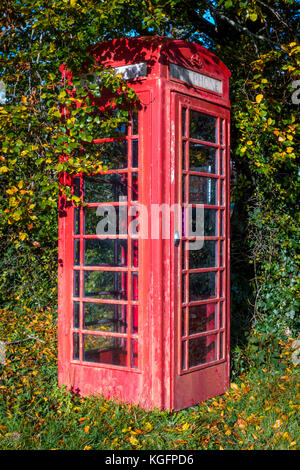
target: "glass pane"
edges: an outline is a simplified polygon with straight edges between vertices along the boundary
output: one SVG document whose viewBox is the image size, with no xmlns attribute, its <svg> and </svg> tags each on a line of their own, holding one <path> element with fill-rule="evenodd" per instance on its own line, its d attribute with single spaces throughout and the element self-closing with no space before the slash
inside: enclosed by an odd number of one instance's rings
<svg viewBox="0 0 300 470">
<path fill-rule="evenodd" d="M 80 264 L 80 241 L 79 239 L 75 239 L 74 242 L 74 266 L 79 266 Z"/>
<path fill-rule="evenodd" d="M 223 359 L 224 357 L 224 332 L 221 332 L 220 335 L 220 351 L 219 355 L 220 355 L 219 359 Z"/>
<path fill-rule="evenodd" d="M 217 267 L 217 242 L 210 240 L 205 240 L 201 249 L 197 250 L 189 250 L 189 268 L 191 269 L 204 268 Z"/>
<path fill-rule="evenodd" d="M 133 201 L 137 201 L 138 199 L 138 174 L 136 173 L 132 173 L 132 179 L 131 196 L 131 200 Z"/>
<path fill-rule="evenodd" d="M 127 306 L 125 305 L 103 304 L 86 302 L 83 304 L 84 326 L 85 329 L 94 330 L 99 330 L 103 331 L 112 332 L 126 333 L 127 327 Z"/>
<path fill-rule="evenodd" d="M 220 144 L 224 144 L 224 120 L 222 119 L 220 119 Z"/>
<path fill-rule="evenodd" d="M 106 299 L 127 299 L 127 273 L 107 271 L 84 271 L 84 297 L 90 297 Z"/>
<path fill-rule="evenodd" d="M 184 174 L 182 177 L 182 201 L 183 203 L 187 202 L 187 197 L 186 186 L 187 178 Z"/>
<path fill-rule="evenodd" d="M 132 140 L 132 168 L 137 168 L 138 166 L 138 140 L 136 139 L 137 140 Z"/>
<path fill-rule="evenodd" d="M 209 209 L 204 209 L 204 236 L 216 236 L 217 234 L 217 210 Z"/>
<path fill-rule="evenodd" d="M 182 108 L 182 135 L 185 136 L 186 136 L 186 108 Z"/>
<path fill-rule="evenodd" d="M 211 142 L 217 143 L 217 136 L 216 127 L 217 118 L 213 116 L 196 111 L 192 110 L 190 112 L 190 138 Z"/>
<path fill-rule="evenodd" d="M 138 267 L 138 240 L 132 240 L 132 267 Z"/>
<path fill-rule="evenodd" d="M 225 152 L 224 150 L 220 150 L 220 174 L 223 175 L 224 175 L 224 166 L 225 156 Z"/>
<path fill-rule="evenodd" d="M 132 339 L 131 342 L 131 367 L 133 368 L 137 368 L 138 366 L 138 340 L 136 339 Z"/>
<path fill-rule="evenodd" d="M 220 213 L 220 236 L 224 236 L 224 210 L 221 210 Z"/>
<path fill-rule="evenodd" d="M 188 276 L 184 275 L 182 277 L 182 302 L 185 303 L 186 301 L 186 281 L 187 277 Z"/>
<path fill-rule="evenodd" d="M 74 271 L 74 295 L 75 297 L 79 297 L 80 287 L 80 271 L 76 271 L 78 270 Z"/>
<path fill-rule="evenodd" d="M 132 324 L 132 333 L 137 333 L 138 331 L 138 306 L 134 305 L 133 307 L 132 305 L 132 312 L 131 310 L 132 320 L 131 318 Z"/>
<path fill-rule="evenodd" d="M 206 272 L 202 273 L 191 273 L 189 276 L 189 301 L 194 301 L 201 300 L 207 298 L 216 297 L 216 276 L 215 272 Z"/>
<path fill-rule="evenodd" d="M 110 266 L 127 266 L 127 240 L 111 239 L 85 239 L 84 242 L 84 262 L 85 266 L 99 266 L 103 265 Z"/>
<path fill-rule="evenodd" d="M 78 197 L 81 197 L 80 184 L 80 177 L 74 177 L 73 180 L 73 194 Z"/>
<path fill-rule="evenodd" d="M 204 231 L 203 236 L 217 236 L 217 213 L 218 211 L 214 209 L 206 209 L 205 207 L 204 212 Z M 187 211 L 192 219 L 191 222 L 192 230 L 194 233 L 199 225 L 199 221 L 197 221 L 197 212 L 195 208 L 192 208 L 192 210 Z M 197 225 L 198 222 L 198 226 Z"/>
<path fill-rule="evenodd" d="M 220 193 L 221 191 L 220 198 L 220 204 L 223 205 L 224 205 L 224 180 L 220 180 Z"/>
<path fill-rule="evenodd" d="M 191 171 L 195 171 L 209 173 L 217 173 L 217 150 L 213 148 L 200 144 L 191 142 L 189 146 L 189 168 Z"/>
<path fill-rule="evenodd" d="M 132 273 L 132 283 L 131 287 L 132 291 L 132 300 L 138 300 L 138 273 L 134 273 L 136 272 Z"/>
<path fill-rule="evenodd" d="M 182 168 L 186 170 L 187 169 L 186 152 L 186 147 L 187 143 L 188 142 L 184 141 L 182 143 Z"/>
<path fill-rule="evenodd" d="M 85 177 L 84 184 L 85 191 L 84 192 L 84 201 L 87 203 L 117 202 L 119 202 L 120 197 L 127 197 L 127 174 L 105 174 L 103 175 L 98 175 Z"/>
<path fill-rule="evenodd" d="M 182 349 L 181 354 L 182 352 L 181 362 L 182 360 L 181 368 L 182 370 L 186 370 L 186 342 L 184 342 L 186 341 L 182 342 Z"/>
<path fill-rule="evenodd" d="M 127 206 L 116 207 L 114 206 L 101 206 L 97 207 L 84 207 L 84 234 L 89 235 L 116 235 L 120 233 L 123 234 L 127 226 Z"/>
<path fill-rule="evenodd" d="M 138 133 L 138 111 L 137 109 L 133 109 L 131 113 L 132 119 L 131 123 L 132 129 L 132 135 L 137 135 Z"/>
<path fill-rule="evenodd" d="M 224 293 L 223 283 L 224 275 L 223 271 L 221 271 L 219 272 L 220 280 L 220 297 L 223 297 Z"/>
<path fill-rule="evenodd" d="M 78 302 L 74 302 L 73 305 L 73 318 L 74 328 L 79 328 L 80 308 L 80 303 Z"/>
<path fill-rule="evenodd" d="M 219 306 L 220 310 L 220 328 L 223 328 L 224 324 L 223 313 L 224 315 L 224 302 L 220 302 Z"/>
<path fill-rule="evenodd" d="M 211 335 L 189 340 L 189 367 L 191 367 L 211 362 L 217 359 L 217 349 L 216 345 L 217 335 Z"/>
<path fill-rule="evenodd" d="M 217 328 L 217 304 L 211 303 L 213 304 L 201 305 L 189 307 L 189 335 L 199 333 Z"/>
<path fill-rule="evenodd" d="M 217 181 L 216 179 L 199 176 L 190 175 L 189 180 L 189 203 L 195 203 L 211 205 L 217 205 Z"/>
<path fill-rule="evenodd" d="M 73 333 L 73 359 L 75 360 L 79 360 L 79 334 L 77 333 Z"/>
<path fill-rule="evenodd" d="M 186 262 L 186 255 L 185 257 L 186 251 L 186 243 L 183 239 L 182 244 L 182 269 L 187 269 Z"/>
<path fill-rule="evenodd" d="M 220 241 L 220 266 L 224 266 L 224 241 Z"/>
<path fill-rule="evenodd" d="M 186 334 L 186 324 L 185 319 L 186 313 L 186 309 L 184 309 L 186 308 L 182 309 L 182 318 L 181 316 L 182 323 L 181 321 L 182 336 L 185 336 Z"/>
<path fill-rule="evenodd" d="M 105 337 L 101 336 L 92 335 L 86 334 L 88 335 L 83 335 L 83 343 L 84 347 L 83 354 L 83 360 L 91 362 L 101 363 L 117 365 L 126 366 L 127 348 L 127 340 L 124 338 L 118 338 L 106 336 Z"/>
<path fill-rule="evenodd" d="M 99 158 L 103 163 L 103 165 L 108 167 L 109 170 L 120 169 L 127 168 L 128 165 L 127 160 L 128 162 L 127 154 L 128 156 L 127 147 L 127 141 L 115 141 L 111 142 L 106 142 L 101 144 L 97 144 L 97 149 L 99 153 Z"/>
<path fill-rule="evenodd" d="M 78 208 L 74 208 L 74 235 L 79 235 L 80 233 L 80 209 Z"/>
</svg>

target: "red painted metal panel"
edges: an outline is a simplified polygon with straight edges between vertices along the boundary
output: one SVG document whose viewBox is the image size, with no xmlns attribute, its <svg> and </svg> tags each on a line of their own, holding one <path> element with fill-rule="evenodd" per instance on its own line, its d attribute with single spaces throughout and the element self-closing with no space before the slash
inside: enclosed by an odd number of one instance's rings
<svg viewBox="0 0 300 470">
<path fill-rule="evenodd" d="M 124 176 L 134 186 L 134 174 L 138 174 L 138 202 L 146 208 L 147 218 L 140 220 L 142 233 L 147 224 L 148 235 L 131 244 L 131 235 L 117 235 L 111 239 L 128 240 L 127 249 L 130 262 L 118 266 L 84 265 L 83 248 L 89 240 L 93 243 L 95 235 L 83 232 L 83 209 L 81 214 L 79 235 L 74 232 L 74 209 L 60 196 L 59 237 L 59 316 L 58 322 L 59 368 L 59 382 L 84 394 L 102 394 L 106 397 L 137 404 L 149 409 L 180 409 L 224 392 L 229 380 L 229 139 L 229 104 L 228 89 L 229 71 L 217 58 L 199 45 L 162 38 L 132 38 L 105 42 L 90 49 L 100 65 L 112 67 L 146 63 L 148 73 L 128 80 L 140 98 L 138 169 L 112 170 L 107 174 Z M 158 212 L 163 205 L 170 207 L 181 200 L 183 174 L 187 181 L 197 178 L 199 188 L 208 184 L 215 188 L 219 198 L 204 205 L 207 210 L 225 211 L 225 234 L 220 234 L 220 221 L 217 233 L 206 238 L 217 250 L 215 255 L 219 261 L 223 245 L 223 264 L 182 270 L 182 247 L 174 247 L 174 232 L 177 228 L 172 213 L 165 228 L 169 230 L 169 236 L 163 237 L 163 223 Z M 226 153 L 226 175 L 211 173 L 209 181 L 206 171 L 182 170 L 179 166 L 182 142 L 180 121 L 182 106 L 216 116 L 217 122 L 226 124 L 226 141 L 224 145 L 199 139 L 183 138 L 187 146 L 193 143 L 217 150 L 219 164 L 221 151 Z M 128 328 L 123 331 L 90 330 L 84 323 L 84 307 L 100 309 L 105 305 L 123 312 L 126 305 Z M 118 272 L 122 283 L 122 292 L 133 292 L 129 298 L 84 297 L 84 277 L 104 272 L 111 276 Z M 189 289 L 188 278 L 191 274 L 201 276 L 218 276 L 217 298 L 182 303 L 181 294 L 182 290 L 181 275 L 186 276 L 185 290 Z M 171 77 L 169 63 L 223 82 L 222 94 Z M 204 364 L 194 365 L 192 355 L 190 367 L 182 368 L 181 350 L 185 348 L 187 356 L 191 344 L 196 352 L 202 344 L 209 349 L 218 341 L 216 358 L 211 352 Z M 102 347 L 99 351 L 86 349 L 89 338 L 92 343 L 109 340 L 120 346 L 117 359 L 111 349 Z M 74 266 L 73 240 L 80 249 L 80 261 Z M 88 202 L 89 209 L 107 206 L 107 202 Z M 220 325 L 220 303 L 227 308 Z M 130 151 L 134 137 L 130 135 L 126 138 Z M 79 272 L 78 293 L 72 291 Z M 200 315 L 204 316 L 200 323 L 188 317 Z M 220 355 L 220 337 L 227 337 Z M 74 324 L 73 300 L 76 304 L 76 319 Z M 109 142 L 115 139 L 98 140 L 94 143 Z M 121 204 L 113 201 L 108 204 L 115 207 Z M 225 192 L 221 202 L 220 195 L 222 186 Z M 204 322 L 208 331 L 200 331 Z M 183 257 L 188 264 L 188 251 Z M 154 232 L 160 219 L 158 233 Z M 182 305 L 186 313 L 181 317 Z M 217 310 L 219 319 L 213 319 Z M 158 211 L 151 217 L 153 208 Z M 186 330 L 181 334 L 182 323 Z M 69 72 L 66 79 L 72 80 Z"/>
</svg>

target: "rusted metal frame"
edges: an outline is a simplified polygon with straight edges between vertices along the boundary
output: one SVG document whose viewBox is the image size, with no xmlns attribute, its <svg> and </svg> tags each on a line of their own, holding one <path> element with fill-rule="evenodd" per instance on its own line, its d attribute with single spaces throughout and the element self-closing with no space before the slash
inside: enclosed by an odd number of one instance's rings
<svg viewBox="0 0 300 470">
<path fill-rule="evenodd" d="M 109 332 L 89 329 L 83 328 L 80 331 L 82 334 L 89 334 L 94 336 L 109 337 L 123 338 L 127 338 L 127 333 Z M 135 334 L 130 335 L 133 339 L 137 339 L 139 335 Z M 80 332 L 79 331 L 78 329 L 76 332 Z"/>
<path fill-rule="evenodd" d="M 219 301 L 223 301 L 225 300 L 225 296 L 220 298 L 218 297 L 213 297 L 199 300 L 187 302 L 182 303 L 182 306 L 185 307 L 189 306 L 191 307 L 213 303 L 218 303 Z"/>
<path fill-rule="evenodd" d="M 90 367 L 100 369 L 116 370 L 124 372 L 130 372 L 130 373 L 134 372 L 140 374 L 141 374 L 141 370 L 140 369 L 131 367 L 129 368 L 126 366 L 119 365 L 107 363 L 100 363 L 89 361 L 81 361 L 73 359 L 72 358 L 70 362 L 73 366 Z"/>
<path fill-rule="evenodd" d="M 220 359 L 222 360 L 216 359 L 218 360 L 211 361 L 201 364 L 194 366 L 189 367 L 189 369 L 183 369 L 180 371 L 180 375 L 185 375 L 193 372 L 197 372 L 199 370 L 214 366 L 215 365 L 221 364 L 226 361 L 224 360 L 226 359 Z M 189 341 L 185 341 L 186 344 Z"/>
<path fill-rule="evenodd" d="M 225 328 L 220 328 L 222 329 L 216 328 L 208 330 L 204 331 L 202 331 L 197 333 L 189 334 L 188 333 L 183 336 L 182 335 L 182 340 L 194 339 L 203 337 L 215 335 L 220 331 L 225 331 Z"/>
<path fill-rule="evenodd" d="M 127 300 L 106 299 L 95 298 L 91 297 L 73 297 L 72 300 L 75 301 L 81 301 L 85 303 L 93 303 L 104 304 L 108 304 L 115 305 L 113 304 L 120 305 L 127 305 Z M 137 306 L 139 305 L 139 301 L 132 301 L 132 306 Z"/>
</svg>

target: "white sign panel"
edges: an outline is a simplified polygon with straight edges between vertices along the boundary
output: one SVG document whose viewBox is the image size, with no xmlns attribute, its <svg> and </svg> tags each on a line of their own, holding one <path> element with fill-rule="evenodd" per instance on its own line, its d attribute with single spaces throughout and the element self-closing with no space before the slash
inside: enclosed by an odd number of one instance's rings
<svg viewBox="0 0 300 470">
<path fill-rule="evenodd" d="M 123 79 L 127 80 L 136 78 L 144 76 L 147 76 L 147 64 L 145 63 L 137 63 L 139 64 L 134 64 L 123 66 L 117 67 L 113 69 L 117 74 L 121 74 Z"/>
<path fill-rule="evenodd" d="M 222 81 L 205 75 L 188 69 L 187 68 L 170 63 L 169 66 L 170 73 L 170 77 L 178 79 L 199 87 L 222 94 Z"/>
</svg>

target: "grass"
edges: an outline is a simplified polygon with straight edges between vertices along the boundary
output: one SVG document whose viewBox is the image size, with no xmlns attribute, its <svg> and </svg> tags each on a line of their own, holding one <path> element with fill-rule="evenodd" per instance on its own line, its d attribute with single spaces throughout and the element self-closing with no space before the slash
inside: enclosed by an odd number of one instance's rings
<svg viewBox="0 0 300 470">
<path fill-rule="evenodd" d="M 13 449 L 32 450 L 39 449 L 98 450 L 102 449 L 133 450 L 200 450 L 204 449 L 247 450 L 299 450 L 299 430 L 297 421 L 299 409 L 298 369 L 291 363 L 291 339 L 282 345 L 281 359 L 277 366 L 266 365 L 261 368 L 252 368 L 247 373 L 237 377 L 226 394 L 180 412 L 145 411 L 138 407 L 121 404 L 101 398 L 76 396 L 57 386 L 56 327 L 55 313 L 50 309 L 36 312 L 26 308 L 22 311 L 1 311 L 0 326 L 0 340 L 10 342 L 34 336 L 42 341 L 31 339 L 26 341 L 8 345 L 6 364 L 0 366 L 0 450 Z"/>
</svg>

